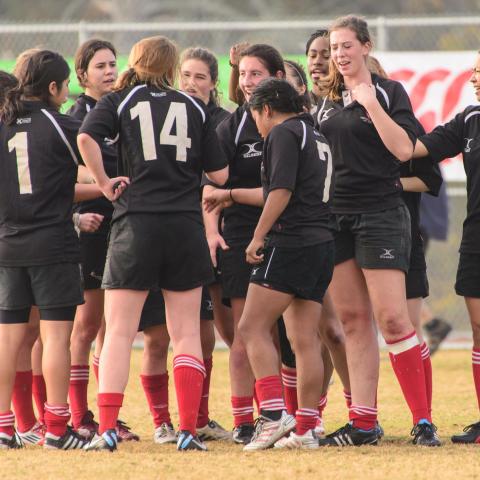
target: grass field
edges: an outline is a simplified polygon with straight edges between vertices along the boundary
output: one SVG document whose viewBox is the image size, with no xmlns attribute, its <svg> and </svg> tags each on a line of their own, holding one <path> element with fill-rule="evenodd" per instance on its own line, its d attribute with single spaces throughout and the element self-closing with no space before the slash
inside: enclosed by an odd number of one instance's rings
<svg viewBox="0 0 480 480">
<path fill-rule="evenodd" d="M 141 436 L 141 442 L 120 445 L 119 452 L 46 452 L 37 446 L 19 451 L 1 452 L 1 472 L 6 478 L 19 479 L 145 479 L 288 479 L 320 478 L 343 479 L 475 479 L 480 477 L 480 446 L 454 446 L 449 440 L 450 435 L 457 433 L 467 424 L 478 420 L 478 410 L 474 394 L 469 351 L 440 351 L 433 359 L 434 385 L 434 419 L 444 444 L 441 448 L 416 447 L 410 444 L 411 419 L 386 356 L 382 355 L 379 395 L 380 420 L 386 435 L 381 446 L 337 449 L 330 448 L 307 452 L 301 451 L 270 451 L 244 454 L 239 446 L 227 443 L 212 442 L 208 444 L 209 452 L 177 452 L 174 445 L 160 446 L 153 444 L 151 419 L 138 378 L 141 352 L 134 351 L 130 381 L 121 415 Z M 211 395 L 211 416 L 227 428 L 231 426 L 229 396 L 227 352 L 215 352 Z M 346 422 L 346 411 L 340 383 L 336 378 L 329 395 L 329 401 L 324 416 L 328 432 Z M 176 406 L 171 387 L 171 412 L 176 422 Z M 95 406 L 92 387 L 91 406 Z"/>
</svg>

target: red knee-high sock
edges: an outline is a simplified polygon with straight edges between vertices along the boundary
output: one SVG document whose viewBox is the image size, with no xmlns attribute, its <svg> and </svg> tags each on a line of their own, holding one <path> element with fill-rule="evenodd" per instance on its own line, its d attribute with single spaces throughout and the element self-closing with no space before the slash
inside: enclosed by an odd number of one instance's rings
<svg viewBox="0 0 480 480">
<path fill-rule="evenodd" d="M 256 382 L 254 382 L 253 398 L 257 409 L 257 412 L 260 416 L 260 407 L 259 398 L 257 390 Z"/>
<path fill-rule="evenodd" d="M 297 410 L 295 415 L 296 419 L 296 431 L 297 435 L 304 435 L 306 432 L 315 428 L 317 421 L 318 417 L 319 419 L 318 411 L 319 410 L 304 408 Z"/>
<path fill-rule="evenodd" d="M 288 369 L 282 368 L 281 372 L 285 402 L 288 414 L 295 415 L 298 409 L 297 388 L 297 374 L 296 369 Z"/>
<path fill-rule="evenodd" d="M 323 412 L 327 404 L 327 394 L 321 396 L 318 405 L 318 414 L 320 418 L 323 418 Z"/>
<path fill-rule="evenodd" d="M 93 354 L 92 365 L 93 369 L 97 384 L 98 386 L 99 380 L 99 363 L 100 359 L 98 356 L 94 355 Z"/>
<path fill-rule="evenodd" d="M 71 368 L 69 392 L 70 405 L 72 417 L 72 422 L 75 429 L 77 429 L 81 424 L 83 418 L 88 409 L 88 402 L 87 398 L 89 377 L 89 365 L 72 365 Z"/>
<path fill-rule="evenodd" d="M 232 412 L 234 417 L 234 426 L 237 427 L 243 424 L 254 424 L 254 417 L 253 396 L 249 396 L 241 397 L 232 396 L 231 399 L 232 408 Z"/>
<path fill-rule="evenodd" d="M 99 433 L 102 434 L 107 430 L 111 429 L 115 429 L 120 409 L 123 403 L 124 394 L 120 393 L 99 393 L 97 397 L 97 404 L 99 408 Z"/>
<path fill-rule="evenodd" d="M 351 407 L 352 403 L 352 399 L 351 392 L 347 391 L 344 390 L 343 393 L 348 410 Z"/>
<path fill-rule="evenodd" d="M 67 428 L 67 424 L 70 418 L 69 406 L 66 404 L 52 405 L 45 403 L 45 417 L 46 431 L 56 436 L 61 437 L 65 433 Z"/>
<path fill-rule="evenodd" d="M 45 424 L 44 413 L 45 415 L 45 405 L 47 397 L 46 392 L 46 386 L 45 381 L 43 375 L 32 375 L 32 391 L 33 397 L 35 401 L 36 406 L 38 415 L 38 421 L 43 424 Z"/>
<path fill-rule="evenodd" d="M 210 421 L 209 416 L 209 391 L 210 387 L 211 375 L 213 364 L 213 357 L 205 358 L 203 360 L 206 372 L 205 377 L 203 381 L 202 392 L 199 411 L 197 421 L 197 428 L 204 427 Z"/>
<path fill-rule="evenodd" d="M 265 377 L 256 381 L 256 389 L 259 399 L 260 413 L 275 411 L 282 411 L 286 409 L 283 397 L 283 389 L 280 375 L 274 375 L 272 376 Z"/>
<path fill-rule="evenodd" d="M 166 373 L 157 375 L 141 375 L 141 381 L 153 419 L 155 427 L 159 427 L 163 423 L 171 424 L 171 420 L 169 412 L 168 383 L 169 377 L 167 371 Z"/>
<path fill-rule="evenodd" d="M 173 363 L 175 388 L 176 388 L 177 400 L 178 405 L 180 430 L 186 430 L 195 435 L 204 378 L 206 374 L 205 368 L 202 361 L 190 355 L 182 354 L 174 357 Z"/>
<path fill-rule="evenodd" d="M 422 361 L 420 345 L 415 330 L 407 336 L 395 342 L 387 342 L 390 353 L 390 357 L 393 368 L 402 390 L 405 399 L 412 413 L 414 425 L 422 419 L 431 420 L 428 407 L 425 380 L 425 375 Z"/>
<path fill-rule="evenodd" d="M 472 353 L 472 366 L 474 382 L 477 398 L 478 405 L 480 409 L 480 349 L 473 348 Z"/>
<path fill-rule="evenodd" d="M 16 374 L 12 398 L 13 409 L 16 417 L 18 430 L 23 433 L 31 429 L 35 425 L 36 421 L 35 413 L 34 413 L 32 401 L 32 370 L 28 370 L 30 371 L 16 372 Z"/>
<path fill-rule="evenodd" d="M 432 368 L 430 355 L 430 351 L 426 343 L 424 341 L 421 346 L 421 352 L 423 365 L 424 369 L 427 400 L 428 410 L 431 418 L 432 408 Z"/>
<path fill-rule="evenodd" d="M 7 412 L 0 413 L 0 432 L 6 434 L 10 436 L 14 435 L 14 431 L 15 417 L 13 412 L 11 411 L 5 411 Z"/>
<path fill-rule="evenodd" d="M 357 405 L 352 404 L 349 409 L 349 418 L 355 428 L 358 428 L 364 430 L 370 430 L 376 427 L 377 419 L 377 414 L 378 412 L 376 407 L 369 407 Z"/>
</svg>

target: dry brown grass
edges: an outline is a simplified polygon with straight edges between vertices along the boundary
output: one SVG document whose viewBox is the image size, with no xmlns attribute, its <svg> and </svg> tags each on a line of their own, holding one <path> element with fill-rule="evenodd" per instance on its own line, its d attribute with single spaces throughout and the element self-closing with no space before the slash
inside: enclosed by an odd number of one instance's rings
<svg viewBox="0 0 480 480">
<path fill-rule="evenodd" d="M 470 352 L 464 351 L 439 352 L 433 359 L 434 379 L 434 417 L 445 445 L 436 449 L 419 448 L 410 444 L 410 416 L 385 355 L 382 358 L 379 397 L 380 421 L 387 435 L 380 447 L 371 447 L 336 449 L 331 448 L 312 452 L 274 451 L 244 454 L 239 446 L 223 443 L 209 443 L 209 452 L 178 453 L 172 445 L 159 447 L 153 443 L 151 421 L 138 377 L 141 353 L 137 350 L 132 357 L 132 374 L 121 416 L 141 435 L 142 441 L 136 444 L 122 444 L 117 453 L 57 452 L 46 452 L 37 447 L 19 451 L 2 452 L 0 465 L 6 478 L 43 480 L 48 479 L 164 479 L 177 478 L 214 480 L 218 478 L 227 479 L 297 479 L 309 478 L 374 480 L 379 479 L 472 479 L 480 477 L 479 446 L 454 446 L 448 440 L 450 435 L 459 432 L 463 426 L 478 419 L 478 409 L 475 398 L 470 365 Z M 216 352 L 214 359 L 213 384 L 211 394 L 211 416 L 227 427 L 231 424 L 226 352 Z M 331 430 L 346 422 L 346 411 L 339 380 L 332 387 L 325 415 L 327 429 Z M 176 418 L 175 402 L 172 395 L 171 407 L 172 415 Z"/>
</svg>

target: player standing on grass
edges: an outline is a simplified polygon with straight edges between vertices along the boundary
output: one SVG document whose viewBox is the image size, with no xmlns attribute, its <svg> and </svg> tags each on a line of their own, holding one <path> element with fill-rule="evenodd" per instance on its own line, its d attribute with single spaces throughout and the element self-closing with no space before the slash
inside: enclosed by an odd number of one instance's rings
<svg viewBox="0 0 480 480">
<path fill-rule="evenodd" d="M 479 241 L 480 235 L 480 144 L 478 137 L 480 130 L 480 107 L 476 105 L 468 107 L 445 125 L 436 127 L 431 133 L 421 136 L 417 142 L 415 148 L 414 157 L 420 157 L 430 155 L 437 161 L 454 156 L 462 153 L 467 180 L 467 215 L 463 225 L 463 230 L 455 288 L 457 294 L 464 297 L 471 323 L 473 336 L 472 364 L 474 381 L 478 404 L 480 408 L 480 245 Z M 452 437 L 453 443 L 480 443 L 480 421 L 466 427 L 463 433 Z M 470 79 L 476 94 L 477 100 L 480 100 L 480 55 L 478 55 Z"/>
<path fill-rule="evenodd" d="M 109 199 L 115 199 L 118 183 L 107 176 L 103 167 L 99 145 L 105 137 L 117 140 L 122 168 L 129 175 L 128 186 L 115 204 L 108 254 L 102 285 L 105 290 L 106 334 L 100 360 L 100 381 L 98 399 L 100 414 L 99 434 L 90 443 L 88 450 L 114 450 L 118 447 L 115 427 L 128 377 L 131 349 L 139 324 L 142 309 L 149 290 L 161 287 L 166 306 L 167 325 L 174 350 L 174 376 L 180 420 L 180 430 L 177 446 L 178 450 L 207 449 L 195 434 L 205 369 L 202 359 L 199 322 L 202 285 L 209 283 L 213 278 L 207 244 L 201 219 L 198 179 L 202 169 L 218 184 L 223 184 L 229 174 L 215 135 L 204 109 L 197 100 L 173 88 L 178 61 L 177 48 L 167 38 L 158 36 L 144 39 L 134 45 L 129 56 L 129 68 L 119 79 L 114 93 L 104 96 L 85 119 L 78 141 L 86 163 L 98 185 Z"/>
<path fill-rule="evenodd" d="M 416 123 L 407 94 L 398 82 L 387 80 L 370 73 L 367 62 L 372 45 L 366 22 L 359 17 L 349 16 L 337 19 L 330 29 L 331 60 L 329 74 L 323 85 L 321 106 L 318 116 L 320 130 L 330 143 L 335 168 L 335 192 L 332 203 L 333 222 L 336 233 L 336 266 L 329 291 L 346 333 L 347 356 L 352 394 L 349 423 L 320 441 L 321 445 L 335 446 L 373 444 L 378 442 L 376 395 L 378 382 L 379 360 L 375 318 L 388 345 L 394 370 L 413 416 L 414 444 L 435 446 L 440 444 L 429 412 L 420 344 L 409 318 L 405 290 L 405 274 L 408 270 L 411 244 L 409 213 L 401 198 L 399 162 L 410 160 L 417 132 Z"/>
</svg>

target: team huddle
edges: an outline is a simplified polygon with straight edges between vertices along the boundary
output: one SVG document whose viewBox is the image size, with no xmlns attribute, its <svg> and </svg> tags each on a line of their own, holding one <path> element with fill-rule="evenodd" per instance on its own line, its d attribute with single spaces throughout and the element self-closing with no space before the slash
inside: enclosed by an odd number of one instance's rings
<svg viewBox="0 0 480 480">
<path fill-rule="evenodd" d="M 119 416 L 129 375 L 132 344 L 139 330 L 144 334 L 141 382 L 153 420 L 153 439 L 156 444 L 176 443 L 178 450 L 207 450 L 205 441 L 220 440 L 243 445 L 243 451 L 377 445 L 384 433 L 376 417 L 379 364 L 378 331 L 386 341 L 393 369 L 412 415 L 414 445 L 441 446 L 432 415 L 432 371 L 429 349 L 421 334 L 420 311 L 429 291 L 419 213 L 420 192 L 437 196 L 442 183 L 438 162 L 463 152 L 468 198 L 455 291 L 465 299 L 473 330 L 472 368 L 480 406 L 480 174 L 476 133 L 480 128 L 479 106 L 472 106 L 427 135 L 415 117 L 407 94 L 399 82 L 392 81 L 371 54 L 372 44 L 366 21 L 351 14 L 312 34 L 306 45 L 308 71 L 314 87 L 310 92 L 304 68 L 266 44 L 238 44 L 230 50 L 231 72 L 229 98 L 239 106 L 231 113 L 221 108 L 217 90 L 218 64 L 213 52 L 196 46 L 182 52 L 165 36 L 145 38 L 131 48 L 127 70 L 118 77 L 114 45 L 94 38 L 81 45 L 75 57 L 75 72 L 84 91 L 66 115 L 58 112 L 67 98 L 70 69 L 60 53 L 32 48 L 18 57 L 13 75 L 0 71 L 0 400 L 0 449 L 14 449 L 29 444 L 51 449 L 117 450 L 119 442 L 140 440 Z M 225 429 L 210 417 L 208 405 L 215 336 L 214 326 L 230 350 L 229 360 L 233 430 Z M 322 417 L 334 368 L 342 382 L 349 422 L 327 435 Z M 173 349 L 173 375 L 180 424 L 176 430 L 169 415 L 167 357 L 170 343 Z M 98 424 L 87 403 L 90 351 L 94 340 L 93 366 L 98 386 Z M 451 438 L 455 443 L 480 443 L 480 421 Z M 470 79 L 480 101 L 480 57 Z"/>
</svg>

